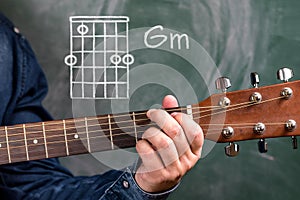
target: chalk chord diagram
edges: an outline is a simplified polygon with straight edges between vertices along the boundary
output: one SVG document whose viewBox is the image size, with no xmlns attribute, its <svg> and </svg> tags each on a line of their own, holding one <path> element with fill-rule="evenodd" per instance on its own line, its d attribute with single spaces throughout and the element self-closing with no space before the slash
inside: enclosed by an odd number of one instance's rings
<svg viewBox="0 0 300 200">
<path fill-rule="evenodd" d="M 65 57 L 65 62 L 70 68 L 70 95 L 72 99 L 129 99 L 129 66 L 134 63 L 134 57 L 129 53 L 128 44 L 128 28 L 129 18 L 125 16 L 72 16 L 70 19 L 70 54 Z"/>
</svg>

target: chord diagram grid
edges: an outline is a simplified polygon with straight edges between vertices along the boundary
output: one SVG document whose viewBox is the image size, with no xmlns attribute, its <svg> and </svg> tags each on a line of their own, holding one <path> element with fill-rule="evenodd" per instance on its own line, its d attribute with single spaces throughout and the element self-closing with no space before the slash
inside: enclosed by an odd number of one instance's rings
<svg viewBox="0 0 300 200">
<path fill-rule="evenodd" d="M 125 16 L 74 16 L 70 18 L 70 54 L 65 59 L 65 63 L 70 66 L 70 95 L 72 99 L 129 99 L 129 67 L 134 61 L 134 57 L 129 53 L 128 44 L 128 28 L 129 18 Z"/>
</svg>

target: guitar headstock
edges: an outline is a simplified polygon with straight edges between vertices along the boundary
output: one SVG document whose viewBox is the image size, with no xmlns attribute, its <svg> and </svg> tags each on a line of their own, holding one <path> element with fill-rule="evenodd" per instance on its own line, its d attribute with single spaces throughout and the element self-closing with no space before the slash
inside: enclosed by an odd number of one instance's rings
<svg viewBox="0 0 300 200">
<path fill-rule="evenodd" d="M 223 93 L 213 95 L 199 104 L 200 111 L 199 122 L 203 129 L 205 134 L 205 138 L 216 142 L 223 143 L 228 142 L 229 144 L 225 149 L 227 155 L 234 156 L 238 153 L 238 145 L 233 142 L 248 140 L 257 139 L 260 152 L 267 152 L 267 147 L 266 138 L 287 137 L 292 137 L 293 144 L 293 148 L 297 148 L 297 142 L 296 138 L 300 133 L 297 123 L 300 123 L 300 107 L 299 103 L 300 99 L 300 81 L 286 82 L 293 74 L 288 72 L 286 67 L 279 71 L 278 76 L 284 83 L 262 87 L 258 87 L 258 78 L 257 74 L 251 74 L 252 84 L 256 87 L 249 89 Z M 217 86 L 226 87 L 229 85 L 227 79 L 223 78 L 217 81 Z"/>
</svg>

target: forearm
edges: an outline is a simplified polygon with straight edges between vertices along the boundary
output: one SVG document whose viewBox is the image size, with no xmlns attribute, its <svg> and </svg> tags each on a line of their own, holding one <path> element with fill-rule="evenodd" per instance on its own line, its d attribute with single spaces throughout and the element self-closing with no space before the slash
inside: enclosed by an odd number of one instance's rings
<svg viewBox="0 0 300 200">
<path fill-rule="evenodd" d="M 123 171 L 112 170 L 100 175 L 90 176 L 92 177 L 82 176 L 74 177 L 70 172 L 60 165 L 56 159 L 48 159 L 46 160 L 34 161 L 14 164 L 1 166 L 1 176 L 2 182 L 0 188 L 0 193 L 1 199 L 45 199 L 49 200 L 66 199 L 101 199 L 105 200 L 112 199 L 126 199 L 139 200 L 143 199 L 148 200 L 154 200 L 166 199 L 169 194 L 172 190 L 163 193 L 155 194 L 147 193 L 140 189 L 133 177 L 132 171 L 128 168 Z"/>
</svg>

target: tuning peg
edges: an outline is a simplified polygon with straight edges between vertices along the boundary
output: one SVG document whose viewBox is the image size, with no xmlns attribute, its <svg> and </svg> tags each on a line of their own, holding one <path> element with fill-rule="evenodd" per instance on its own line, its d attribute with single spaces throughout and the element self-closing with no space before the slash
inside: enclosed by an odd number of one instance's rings
<svg viewBox="0 0 300 200">
<path fill-rule="evenodd" d="M 229 145 L 228 144 L 225 148 L 225 154 L 230 157 L 233 157 L 238 155 L 239 151 L 239 145 L 232 142 L 230 142 Z"/>
<path fill-rule="evenodd" d="M 252 84 L 254 88 L 258 88 L 258 86 L 259 82 L 260 82 L 258 73 L 257 72 L 253 72 L 250 74 L 251 84 Z"/>
<path fill-rule="evenodd" d="M 281 80 L 285 82 L 288 82 L 289 79 L 293 77 L 294 73 L 293 75 L 293 70 L 289 68 L 284 67 L 284 68 L 279 69 L 277 72 L 277 77 L 280 81 Z"/>
<path fill-rule="evenodd" d="M 260 153 L 266 153 L 268 150 L 267 145 L 267 141 L 266 143 L 265 139 L 260 139 L 258 142 L 258 148 Z"/>
<path fill-rule="evenodd" d="M 215 81 L 216 87 L 216 89 L 223 91 L 221 92 L 226 92 L 228 88 L 232 87 L 231 86 L 231 83 L 229 78 L 225 77 L 221 77 L 219 78 Z"/>
<path fill-rule="evenodd" d="M 293 149 L 297 149 L 298 147 L 297 140 L 296 136 L 292 136 L 292 141 Z"/>
</svg>

